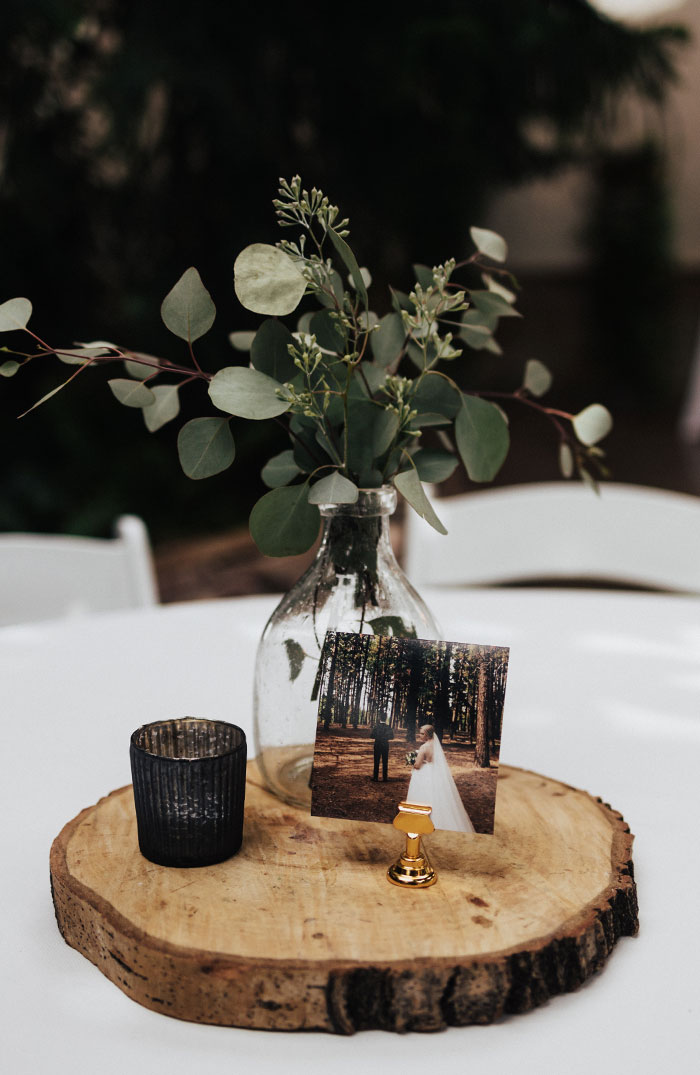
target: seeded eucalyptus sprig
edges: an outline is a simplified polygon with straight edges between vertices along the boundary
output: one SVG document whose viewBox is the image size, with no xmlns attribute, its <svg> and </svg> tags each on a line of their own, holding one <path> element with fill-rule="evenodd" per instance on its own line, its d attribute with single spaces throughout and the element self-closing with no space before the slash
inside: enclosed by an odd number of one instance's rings
<svg viewBox="0 0 700 1075">
<path fill-rule="evenodd" d="M 121 374 L 107 383 L 120 404 L 141 409 L 146 426 L 152 433 L 179 415 L 179 390 L 193 381 L 206 381 L 214 413 L 185 422 L 178 435 L 178 452 L 185 474 L 196 480 L 222 472 L 234 462 L 235 446 L 230 424 L 232 416 L 254 420 L 274 419 L 285 424 L 292 446 L 266 462 L 261 475 L 269 490 L 253 507 L 250 530 L 263 553 L 280 556 L 302 552 L 314 542 L 319 529 L 319 503 L 355 503 L 360 488 L 374 488 L 391 481 L 418 513 L 440 532 L 445 532 L 427 497 L 424 485 L 447 479 L 461 460 L 473 482 L 493 480 L 509 451 L 508 419 L 502 404 L 516 402 L 534 409 L 555 426 L 559 442 L 559 465 L 564 477 L 578 476 L 593 484 L 605 471 L 599 443 L 613 424 L 607 409 L 596 402 L 575 415 L 540 403 L 552 383 L 550 371 L 535 358 L 526 363 L 521 384 L 511 393 L 463 391 L 445 368 L 463 358 L 465 348 L 502 353 L 494 335 L 501 317 L 517 317 L 515 282 L 504 266 L 508 250 L 503 239 L 490 230 L 473 227 L 470 232 L 475 251 L 461 263 L 451 259 L 435 267 L 414 265 L 415 283 L 409 294 L 391 290 L 392 310 L 380 319 L 369 306 L 369 270 L 360 267 L 348 242 L 349 222 L 319 189 L 305 190 L 298 176 L 281 181 L 275 208 L 280 227 L 297 229 L 295 238 L 247 246 L 234 261 L 234 287 L 243 307 L 266 318 L 255 333 L 231 333 L 234 349 L 250 353 L 250 365 L 227 365 L 212 374 L 201 367 L 193 346 L 214 324 L 216 308 L 196 269 L 189 267 L 163 301 L 160 314 L 166 327 L 186 344 L 184 359 L 173 362 L 101 340 L 55 349 L 28 328 L 33 306 L 23 297 L 0 304 L 0 332 L 23 331 L 31 340 L 30 351 L 2 348 L 11 356 L 0 367 L 0 375 L 10 377 L 39 356 L 53 356 L 76 369 L 29 410 L 45 402 L 87 368 L 115 362 Z M 303 313 L 292 329 L 279 320 L 295 312 L 304 296 L 312 296 L 319 308 Z M 468 288 L 454 279 L 462 270 L 481 270 L 482 288 Z M 425 444 L 425 433 L 434 429 L 439 448 Z"/>
</svg>

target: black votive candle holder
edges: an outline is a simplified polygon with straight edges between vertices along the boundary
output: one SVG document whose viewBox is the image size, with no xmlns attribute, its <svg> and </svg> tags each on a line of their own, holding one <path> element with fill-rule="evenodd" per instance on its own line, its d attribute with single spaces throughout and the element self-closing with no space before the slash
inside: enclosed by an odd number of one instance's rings
<svg viewBox="0 0 700 1075">
<path fill-rule="evenodd" d="M 155 722 L 141 727 L 131 735 L 130 755 L 140 851 L 149 860 L 160 865 L 175 867 L 199 867 L 221 862 L 236 854 L 241 846 L 244 808 L 247 750 L 245 733 L 237 726 L 221 721 L 185 717 Z"/>
</svg>

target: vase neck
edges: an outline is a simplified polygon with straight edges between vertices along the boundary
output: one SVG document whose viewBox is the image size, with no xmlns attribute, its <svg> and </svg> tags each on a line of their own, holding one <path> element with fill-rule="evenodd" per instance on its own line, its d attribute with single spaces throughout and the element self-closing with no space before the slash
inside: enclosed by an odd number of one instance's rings
<svg viewBox="0 0 700 1075">
<path fill-rule="evenodd" d="M 361 490 L 356 503 L 343 505 L 321 505 L 320 510 L 323 520 L 323 534 L 318 558 L 333 566 L 334 573 L 341 575 L 368 573 L 375 576 L 380 562 L 395 561 L 390 539 L 389 519 L 396 506 L 396 493 L 393 487 L 385 486 L 379 489 Z"/>
</svg>

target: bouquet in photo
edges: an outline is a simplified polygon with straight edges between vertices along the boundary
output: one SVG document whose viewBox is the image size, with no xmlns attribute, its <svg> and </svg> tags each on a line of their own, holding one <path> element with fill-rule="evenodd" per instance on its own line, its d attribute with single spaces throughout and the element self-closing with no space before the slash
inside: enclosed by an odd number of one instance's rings
<svg viewBox="0 0 700 1075">
<path fill-rule="evenodd" d="M 405 757 L 407 766 L 413 766 L 416 760 L 417 756 L 417 751 L 413 750 L 406 753 Z"/>
</svg>

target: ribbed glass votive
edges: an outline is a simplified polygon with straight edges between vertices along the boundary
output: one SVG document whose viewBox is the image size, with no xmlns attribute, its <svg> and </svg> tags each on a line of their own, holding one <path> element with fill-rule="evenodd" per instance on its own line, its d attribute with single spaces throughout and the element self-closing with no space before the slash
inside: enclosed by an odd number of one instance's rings
<svg viewBox="0 0 700 1075">
<path fill-rule="evenodd" d="M 153 862 L 164 866 L 193 867 L 213 864 L 234 856 L 241 846 L 244 808 L 247 750 L 245 733 L 239 727 L 225 722 L 187 717 L 151 723 L 136 730 L 131 737 L 130 754 L 140 853 Z"/>
</svg>

